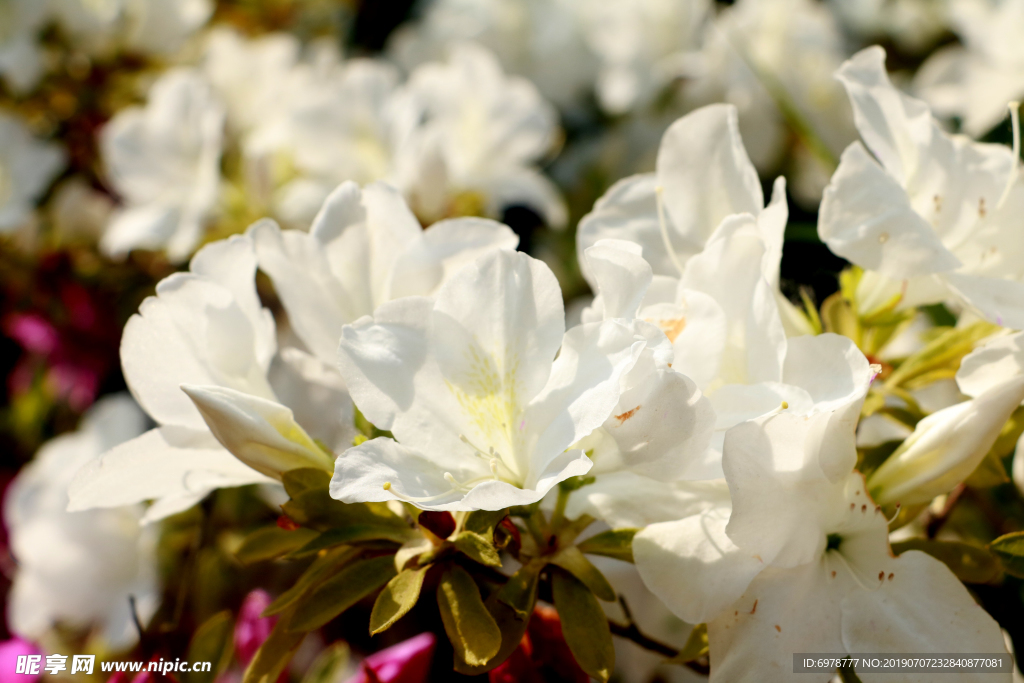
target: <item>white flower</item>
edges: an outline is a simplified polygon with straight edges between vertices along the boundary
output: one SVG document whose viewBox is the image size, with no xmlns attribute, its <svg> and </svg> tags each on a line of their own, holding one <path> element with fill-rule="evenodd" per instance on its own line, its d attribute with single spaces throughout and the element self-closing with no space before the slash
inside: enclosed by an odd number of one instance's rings
<svg viewBox="0 0 1024 683">
<path fill-rule="evenodd" d="M 65 165 L 65 153 L 55 145 L 37 140 L 20 120 L 11 115 L 0 111 L 0 234 L 15 230 L 24 224 L 34 210 L 35 202 L 40 198 L 54 178 Z"/>
<path fill-rule="evenodd" d="M 402 158 L 394 181 L 404 190 L 414 210 L 429 223 L 451 213 L 451 204 L 461 196 L 479 194 L 484 215 L 499 216 L 502 208 L 517 204 L 530 206 L 552 227 L 563 227 L 567 219 L 566 210 L 556 188 L 535 167 L 558 140 L 557 111 L 543 99 L 535 86 L 524 78 L 505 75 L 494 55 L 479 45 L 466 43 L 453 46 L 445 63 L 427 63 L 416 68 L 397 95 L 395 116 L 402 122 L 421 122 L 404 141 L 415 151 L 409 158 Z"/>
<path fill-rule="evenodd" d="M 61 27 L 70 37 L 75 47 L 94 54 L 105 55 L 120 48 L 165 57 L 176 53 L 194 32 L 206 24 L 214 9 L 214 3 L 209 0 L 51 0 L 52 10 Z"/>
<path fill-rule="evenodd" d="M 218 197 L 220 178 L 220 158 L 223 144 L 224 108 L 200 74 L 189 69 L 173 69 L 164 74 L 152 87 L 146 107 L 130 107 L 119 112 L 101 132 L 101 149 L 109 180 L 125 204 L 115 215 L 100 243 L 102 251 L 113 256 L 123 255 L 133 249 L 165 249 L 172 261 L 185 260 L 199 242 Z"/>
<path fill-rule="evenodd" d="M 9 0 L 0 5 L 0 74 L 13 93 L 21 93 L 29 90 L 35 86 L 43 72 L 43 62 L 37 34 L 46 18 L 48 3 L 37 0 Z"/>
<path fill-rule="evenodd" d="M 652 525 L 638 533 L 633 544 L 634 559 L 646 584 L 679 617 L 691 623 L 707 622 L 712 682 L 791 681 L 794 652 L 840 653 L 1003 652 L 1000 629 L 944 564 L 922 552 L 910 551 L 894 559 L 889 550 L 887 520 L 866 492 L 862 475 L 853 470 L 856 461 L 853 422 L 837 423 L 829 410 L 802 417 L 785 411 L 746 422 L 729 431 L 723 461 L 733 504 L 714 507 L 695 517 Z M 825 682 L 835 674 L 831 672 L 807 679 Z M 962 680 L 984 679 L 962 674 Z"/>
<path fill-rule="evenodd" d="M 597 73 L 598 60 L 587 44 L 580 16 L 578 0 L 438 0 L 429 4 L 421 21 L 399 27 L 390 42 L 389 50 L 408 71 L 425 62 L 442 58 L 450 45 L 470 41 L 487 46 L 497 55 L 506 71 L 528 78 L 547 99 L 564 108 L 576 107 L 591 88 Z"/>
<path fill-rule="evenodd" d="M 7 605 L 8 624 L 16 634 L 36 642 L 58 623 L 78 628 L 98 628 L 106 645 L 116 651 L 132 645 L 138 636 L 129 605 L 129 596 L 134 596 L 138 616 L 144 625 L 159 607 L 160 595 L 156 564 L 156 530 L 138 526 L 143 511 L 139 505 L 83 512 L 67 512 L 68 487 L 77 469 L 96 461 L 102 452 L 140 434 L 145 428 L 145 417 L 129 396 L 119 395 L 102 399 L 88 412 L 78 431 L 60 436 L 43 445 L 33 461 L 25 466 L 11 484 L 4 499 L 4 521 L 10 535 L 11 550 L 18 563 Z"/>
<path fill-rule="evenodd" d="M 954 0 L 950 5 L 950 18 L 953 30 L 960 36 L 962 45 L 946 47 L 936 52 L 921 66 L 914 83 L 915 89 L 941 116 L 956 116 L 961 118 L 964 131 L 973 137 L 982 136 L 1005 117 L 1007 103 L 1024 98 L 1024 46 L 1020 39 L 1021 28 L 1024 24 L 1024 3 L 1020 0 Z"/>
<path fill-rule="evenodd" d="M 989 319 L 1012 328 L 1024 328 L 1024 287 L 1019 266 L 1024 242 L 1019 238 L 1016 219 L 1024 206 L 1024 184 L 1018 177 L 1014 152 L 1005 146 L 978 143 L 942 132 L 925 103 L 902 94 L 891 85 L 884 68 L 885 52 L 876 46 L 859 52 L 836 72 L 848 91 L 862 137 L 875 159 L 859 141 L 847 148 L 823 198 L 818 225 L 819 235 L 832 251 L 882 278 L 892 295 L 903 295 L 903 307 L 955 299 L 980 311 Z"/>
<path fill-rule="evenodd" d="M 817 202 L 830 170 L 822 155 L 837 155 L 855 136 L 848 107 L 832 74 L 845 56 L 842 36 L 830 12 L 820 3 L 809 0 L 741 0 L 722 10 L 708 27 L 697 72 L 683 83 L 682 94 L 689 107 L 718 102 L 732 103 L 739 111 L 739 126 L 754 164 L 763 171 L 778 168 L 793 133 L 804 140 L 792 149 L 791 191 L 811 205 Z M 808 132 L 826 148 L 817 151 L 809 147 Z"/>
<path fill-rule="evenodd" d="M 435 301 L 411 296 L 381 305 L 374 314 L 344 328 L 339 355 L 340 369 L 358 407 L 376 426 L 393 432 L 396 440 L 378 438 L 351 449 L 338 457 L 330 495 L 345 502 L 405 500 L 425 509 L 457 510 L 496 509 L 539 501 L 556 483 L 591 470 L 592 461 L 573 445 L 604 422 L 619 399 L 621 374 L 631 369 L 648 342 L 638 325 L 615 320 L 578 326 L 565 333 L 561 293 L 549 268 L 524 254 L 499 249 L 461 270 L 441 287 Z"/>
<path fill-rule="evenodd" d="M 495 249 L 515 249 L 519 238 L 506 226 L 486 219 L 462 218 L 441 221 L 424 230 L 395 189 L 379 182 L 362 189 L 352 181 L 341 185 L 327 198 L 309 233 L 281 230 L 269 220 L 257 223 L 248 231 L 255 245 L 260 268 L 270 276 L 289 316 L 289 323 L 308 350 L 328 367 L 333 367 L 343 326 L 372 313 L 378 306 L 393 299 L 409 295 L 430 296 L 461 267 L 483 253 Z"/>
<path fill-rule="evenodd" d="M 888 38 L 897 44 L 902 51 L 918 54 L 928 52 L 949 28 L 949 3 L 945 0 L 838 0 L 826 0 L 829 7 L 848 32 L 854 34 L 865 44 L 876 42 L 881 38 Z"/>
<path fill-rule="evenodd" d="M 688 58 L 692 61 L 712 6 L 708 0 L 613 0 L 602 2 L 577 1 L 589 45 L 603 62 L 596 84 L 597 95 L 603 108 L 614 115 L 648 104 L 674 78 L 689 76 L 694 67 L 686 63 Z"/>
<path fill-rule="evenodd" d="M 227 452 L 214 437 L 196 406 L 179 386 L 220 387 L 247 396 L 273 401 L 277 398 L 267 377 L 276 349 L 274 321 L 257 299 L 254 282 L 256 258 L 250 239 L 238 236 L 203 247 L 191 261 L 190 272 L 174 274 L 157 284 L 156 295 L 146 299 L 125 327 L 121 348 L 122 369 L 131 392 L 142 407 L 160 426 L 111 450 L 79 472 L 70 490 L 71 510 L 124 505 L 154 499 L 143 521 L 152 521 L 190 507 L 215 488 L 272 481 Z"/>
</svg>

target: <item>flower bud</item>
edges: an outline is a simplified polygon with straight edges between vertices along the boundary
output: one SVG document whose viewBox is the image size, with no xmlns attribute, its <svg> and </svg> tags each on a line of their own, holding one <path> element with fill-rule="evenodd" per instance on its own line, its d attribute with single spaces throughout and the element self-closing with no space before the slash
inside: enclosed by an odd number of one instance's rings
<svg viewBox="0 0 1024 683">
<path fill-rule="evenodd" d="M 949 491 L 971 474 L 992 447 L 1005 422 L 1024 399 L 1024 377 L 1016 377 L 985 392 L 976 398 L 941 410 L 921 420 L 908 438 L 868 479 L 868 490 L 878 504 L 900 503 L 907 505 L 927 502 L 936 496 Z"/>
<path fill-rule="evenodd" d="M 333 472 L 334 466 L 332 458 L 320 448 L 295 420 L 291 410 L 275 402 L 226 388 L 213 386 L 183 386 L 182 390 L 190 397 L 218 441 L 237 458 L 259 472 L 280 480 L 283 473 L 292 469 L 311 467 Z"/>
</svg>

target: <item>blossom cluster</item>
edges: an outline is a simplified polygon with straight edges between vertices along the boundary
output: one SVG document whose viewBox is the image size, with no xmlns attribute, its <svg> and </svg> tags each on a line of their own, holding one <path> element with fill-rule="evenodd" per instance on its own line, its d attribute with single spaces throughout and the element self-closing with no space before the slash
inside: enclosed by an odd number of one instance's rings
<svg viewBox="0 0 1024 683">
<path fill-rule="evenodd" d="M 1004 653 L 1024 644 L 1024 398 L 1024 199 L 1019 114 L 1024 88 L 1024 1 L 742 0 L 724 7 L 709 0 L 433 0 L 395 28 L 377 54 L 342 38 L 372 11 L 313 0 L 282 2 L 282 10 L 209 0 L 12 0 L 0 9 L 0 224 L 5 259 L 38 276 L 60 256 L 74 282 L 56 285 L 68 323 L 13 300 L 2 309 L 5 333 L 26 351 L 7 382 L 12 422 L 46 423 L 32 388 L 59 386 L 76 414 L 103 393 L 75 427 L 45 442 L 8 485 L 3 500 L 8 572 L 6 657 L 92 651 L 103 660 L 210 660 L 213 670 L 186 681 L 422 681 L 456 672 L 495 680 L 638 680 L 702 675 L 719 682 L 792 680 L 794 653 Z M 68 351 L 108 324 L 93 300 L 103 288 L 127 307 L 117 353 L 126 393 L 98 358 Z M 838 264 L 828 285 L 809 282 L 818 264 L 792 264 L 796 248 Z M 858 680 L 852 666 L 806 680 Z"/>
</svg>

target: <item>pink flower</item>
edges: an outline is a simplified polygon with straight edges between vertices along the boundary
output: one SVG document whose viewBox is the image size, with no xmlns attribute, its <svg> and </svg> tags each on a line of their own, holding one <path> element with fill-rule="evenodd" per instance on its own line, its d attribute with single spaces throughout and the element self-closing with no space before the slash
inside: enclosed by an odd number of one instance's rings
<svg viewBox="0 0 1024 683">
<path fill-rule="evenodd" d="M 249 593 L 244 600 L 238 615 L 234 632 L 234 643 L 238 658 L 243 667 L 248 665 L 259 648 L 268 637 L 277 620 L 277 616 L 269 617 L 261 617 L 262 612 L 269 606 L 272 601 L 271 596 L 265 591 L 260 588 Z"/>
<path fill-rule="evenodd" d="M 429 632 L 425 632 L 400 643 L 372 654 L 363 661 L 363 669 L 344 683 L 424 683 L 427 679 L 431 660 L 436 640 L 435 636 Z"/>
<path fill-rule="evenodd" d="M 12 314 L 5 321 L 4 332 L 30 353 L 47 356 L 56 350 L 60 341 L 58 332 L 54 326 L 42 316 L 36 313 L 26 313 L 22 314 Z"/>
<path fill-rule="evenodd" d="M 0 683 L 32 683 L 40 678 L 40 673 L 32 674 L 16 673 L 18 657 L 24 655 L 42 655 L 42 651 L 35 645 L 16 637 L 0 643 Z M 40 660 L 38 671 L 42 671 L 45 660 Z"/>
</svg>

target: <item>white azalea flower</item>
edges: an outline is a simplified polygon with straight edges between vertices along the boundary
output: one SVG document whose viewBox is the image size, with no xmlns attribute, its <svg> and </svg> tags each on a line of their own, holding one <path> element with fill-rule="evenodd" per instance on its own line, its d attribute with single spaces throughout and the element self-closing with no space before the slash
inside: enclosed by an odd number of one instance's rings
<svg viewBox="0 0 1024 683">
<path fill-rule="evenodd" d="M 950 22 L 954 31 L 960 36 L 963 45 L 949 46 L 934 53 L 920 69 L 915 79 L 915 89 L 941 116 L 956 116 L 961 118 L 964 131 L 974 137 L 981 136 L 1005 118 L 1007 103 L 1024 98 L 1024 46 L 1020 39 L 1021 28 L 1024 24 L 1024 3 L 1020 0 L 954 0 L 950 5 Z"/>
<path fill-rule="evenodd" d="M 12 92 L 19 93 L 27 91 L 34 87 L 43 73 L 42 52 L 38 43 L 38 32 L 46 19 L 48 4 L 37 0 L 9 0 L 0 6 L 0 74 Z"/>
<path fill-rule="evenodd" d="M 165 57 L 176 53 L 193 33 L 206 24 L 214 9 L 212 0 L 51 0 L 53 14 L 61 27 L 70 37 L 77 48 L 96 54 L 104 55 L 120 48 Z"/>
<path fill-rule="evenodd" d="M 790 169 L 791 190 L 806 203 L 815 204 L 831 170 L 823 155 L 837 155 L 856 136 L 848 106 L 832 74 L 845 56 L 842 36 L 831 13 L 820 3 L 809 0 L 741 0 L 722 10 L 708 27 L 701 55 L 701 70 L 683 84 L 682 95 L 690 107 L 716 102 L 732 103 L 738 109 L 739 126 L 754 164 L 763 171 L 778 169 L 792 131 L 805 140 L 795 147 L 792 155 L 795 168 Z M 809 147 L 808 133 L 805 126 L 825 149 L 815 151 Z M 799 119 L 793 131 L 794 121 L 787 121 L 787 116 Z"/>
<path fill-rule="evenodd" d="M 453 46 L 446 62 L 423 64 L 415 69 L 397 96 L 395 115 L 403 121 L 421 121 L 407 141 L 415 151 L 413 157 L 403 160 L 395 182 L 403 189 L 416 212 L 429 223 L 450 213 L 452 203 L 466 195 L 479 195 L 484 214 L 498 217 L 502 208 L 518 203 L 533 208 L 550 226 L 563 227 L 567 219 L 566 210 L 555 186 L 535 168 L 537 164 L 552 148 L 558 138 L 557 111 L 543 99 L 535 86 L 524 78 L 505 75 L 494 55 L 479 45 L 466 43 Z"/>
<path fill-rule="evenodd" d="M 696 66 L 689 63 L 698 49 L 705 21 L 711 13 L 712 3 L 708 0 L 613 0 L 602 2 L 579 0 L 577 4 L 590 46 L 601 59 L 602 67 L 596 83 L 597 94 L 603 109 L 615 115 L 647 104 L 674 78 L 692 75 Z"/>
<path fill-rule="evenodd" d="M 632 547 L 637 566 L 648 587 L 679 617 L 691 623 L 707 622 L 712 681 L 791 681 L 794 652 L 840 653 L 1003 652 L 1000 629 L 943 563 L 919 551 L 910 551 L 894 559 L 889 549 L 887 520 L 869 496 L 855 465 L 854 422 L 837 420 L 828 410 L 801 417 L 785 411 L 755 419 L 731 429 L 726 439 L 724 462 L 732 502 L 678 521 L 651 525 L 637 534 Z M 986 680 L 991 674 L 959 674 L 963 680 Z M 834 674 L 830 671 L 808 679 L 828 682 Z"/>
<path fill-rule="evenodd" d="M 498 57 L 506 71 L 528 78 L 546 98 L 564 109 L 577 106 L 593 85 L 598 69 L 598 60 L 587 44 L 578 0 L 436 0 L 428 5 L 421 20 L 398 28 L 390 41 L 389 52 L 410 72 L 424 62 L 443 58 L 450 45 L 469 41 L 488 46 Z"/>
<path fill-rule="evenodd" d="M 351 181 L 340 185 L 326 200 L 309 233 L 282 230 L 270 221 L 261 221 L 250 229 L 261 269 L 270 276 L 288 314 L 292 328 L 312 354 L 329 367 L 334 366 L 343 326 L 369 314 L 386 302 L 406 295 L 430 296 L 461 267 L 483 253 L 495 249 L 515 249 L 519 238 L 506 226 L 486 219 L 462 218 L 441 221 L 424 230 L 395 189 L 379 182 L 362 189 Z"/>
<path fill-rule="evenodd" d="M 925 103 L 902 94 L 891 85 L 884 68 L 885 52 L 875 46 L 856 54 L 836 74 L 848 90 L 862 137 L 875 159 L 859 141 L 848 147 L 822 201 L 818 230 L 824 242 L 836 253 L 871 272 L 872 286 L 887 287 L 891 295 L 903 295 L 903 307 L 955 299 L 981 312 L 989 319 L 1012 328 L 1024 328 L 1024 284 L 1019 266 L 1023 244 L 1016 235 L 1016 218 L 1024 206 L 1024 183 L 1019 180 L 1014 152 L 1005 146 L 978 143 L 942 132 Z"/>
<path fill-rule="evenodd" d="M 855 34 L 864 45 L 880 41 L 880 37 L 890 39 L 904 51 L 916 54 L 921 54 L 932 48 L 949 28 L 949 2 L 945 0 L 827 0 L 827 4 L 849 33 Z"/>
<path fill-rule="evenodd" d="M 7 605 L 7 618 L 12 631 L 29 640 L 37 641 L 59 623 L 78 628 L 97 628 L 107 646 L 117 651 L 135 643 L 137 634 L 128 598 L 134 595 L 137 614 L 144 625 L 155 612 L 161 599 L 156 564 L 156 531 L 151 528 L 140 528 L 141 506 L 113 506 L 109 510 L 67 512 L 69 484 L 78 469 L 96 461 L 102 452 L 140 434 L 145 428 L 146 418 L 127 395 L 118 395 L 100 400 L 86 415 L 78 431 L 57 437 L 43 445 L 33 461 L 25 466 L 11 484 L 4 499 L 4 521 L 10 535 L 11 550 L 18 564 Z"/>
<path fill-rule="evenodd" d="M 109 180 L 125 204 L 116 214 L 100 243 L 101 250 L 112 256 L 123 255 L 133 249 L 165 249 L 172 261 L 185 260 L 199 242 L 218 197 L 220 178 L 220 158 L 223 144 L 224 108 L 200 74 L 189 69 L 173 69 L 164 74 L 152 87 L 146 107 L 130 107 L 119 112 L 101 132 L 101 149 Z"/>
<path fill-rule="evenodd" d="M 0 234 L 13 231 L 22 226 L 30 216 L 37 201 L 63 167 L 65 162 L 65 153 L 56 145 L 35 139 L 29 130 L 19 119 L 0 110 Z"/>
<path fill-rule="evenodd" d="M 392 431 L 396 439 L 378 438 L 351 449 L 337 458 L 330 495 L 345 502 L 404 500 L 425 509 L 455 510 L 496 509 L 538 501 L 559 481 L 589 472 L 593 464 L 583 451 L 571 447 L 603 423 L 619 400 L 621 375 L 633 367 L 648 342 L 642 326 L 615 320 L 579 326 L 565 332 L 561 295 L 555 277 L 545 265 L 522 253 L 498 250 L 462 269 L 441 287 L 435 301 L 411 296 L 381 305 L 374 314 L 344 328 L 339 355 L 340 369 L 359 409 L 378 427 Z"/>
<path fill-rule="evenodd" d="M 152 521 L 190 507 L 216 488 L 272 481 L 227 452 L 211 432 L 201 412 L 180 386 L 218 387 L 244 397 L 276 402 L 277 398 L 267 377 L 276 349 L 273 317 L 259 303 L 255 289 L 256 255 L 250 239 L 238 236 L 203 247 L 191 261 L 190 272 L 174 274 L 157 284 L 156 295 L 146 299 L 125 327 L 121 348 L 122 365 L 127 384 L 143 409 L 161 426 L 114 448 L 81 470 L 70 489 L 71 510 L 124 505 L 154 499 L 143 521 Z"/>
</svg>

